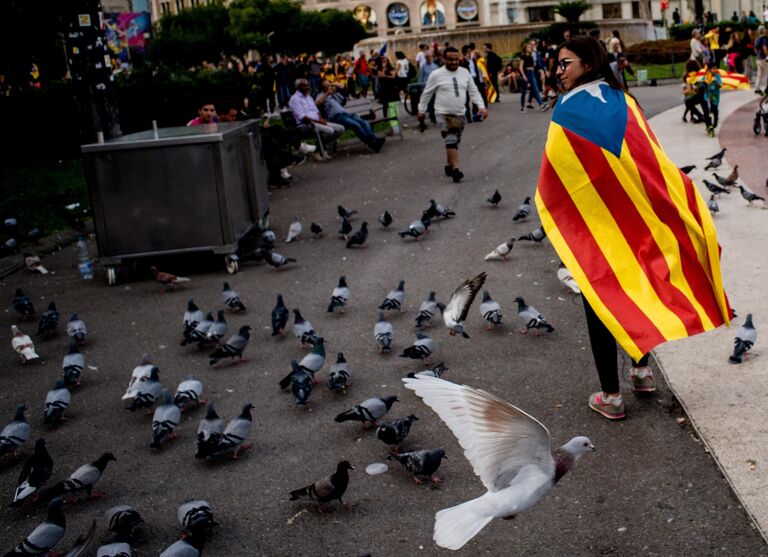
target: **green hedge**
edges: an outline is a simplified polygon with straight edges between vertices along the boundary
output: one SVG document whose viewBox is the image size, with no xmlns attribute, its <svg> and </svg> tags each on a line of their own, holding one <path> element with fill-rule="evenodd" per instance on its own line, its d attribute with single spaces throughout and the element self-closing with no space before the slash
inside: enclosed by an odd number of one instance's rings
<svg viewBox="0 0 768 557">
<path fill-rule="evenodd" d="M 697 26 L 691 23 L 685 23 L 687 24 L 674 25 L 669 28 L 669 32 L 671 39 L 680 41 L 685 40 L 690 41 L 692 32 Z M 730 27 L 734 30 L 742 31 L 744 28 L 749 27 L 756 29 L 757 25 L 740 22 L 735 22 L 731 20 L 723 20 L 704 26 L 707 31 L 715 27 L 720 27 L 721 33 L 726 27 Z"/>
</svg>

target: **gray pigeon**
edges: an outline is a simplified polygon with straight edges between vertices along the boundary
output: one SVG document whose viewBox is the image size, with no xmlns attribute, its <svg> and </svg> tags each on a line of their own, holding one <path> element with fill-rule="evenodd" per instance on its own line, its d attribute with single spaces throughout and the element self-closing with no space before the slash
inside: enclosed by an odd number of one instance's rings
<svg viewBox="0 0 768 557">
<path fill-rule="evenodd" d="M 228 329 L 228 325 L 224 316 L 224 310 L 218 310 L 216 320 L 207 331 L 205 342 L 198 342 L 198 347 L 201 349 L 208 345 L 217 345 L 226 334 Z"/>
<path fill-rule="evenodd" d="M 383 311 L 392 310 L 399 310 L 402 312 L 406 311 L 402 306 L 404 302 L 405 295 L 404 290 L 404 280 L 400 280 L 397 288 L 389 292 L 380 306 L 379 309 Z"/>
<path fill-rule="evenodd" d="M 198 532 L 209 533 L 217 524 L 214 518 L 213 510 L 209 502 L 205 500 L 188 500 L 181 504 L 177 511 L 177 518 L 179 523 L 185 531 L 189 533 Z"/>
<path fill-rule="evenodd" d="M 417 332 L 414 344 L 404 349 L 404 350 L 400 355 L 400 357 L 406 357 L 412 359 L 421 359 L 423 362 L 428 364 L 430 355 L 436 350 L 436 342 L 428 336 Z"/>
<path fill-rule="evenodd" d="M 290 243 L 295 240 L 301 239 L 301 233 L 303 230 L 303 226 L 298 216 L 295 216 L 289 227 L 289 231 L 285 240 L 285 243 Z"/>
<path fill-rule="evenodd" d="M 438 546 L 455 550 L 461 548 L 495 518 L 511 518 L 535 505 L 572 467 L 580 457 L 595 450 L 592 443 L 586 436 L 575 437 L 556 451 L 552 451 L 550 434 L 542 424 L 520 409 L 485 391 L 435 378 L 404 379 L 406 388 L 411 389 L 431 407 L 456 436 L 475 472 L 481 479 L 487 491 L 480 497 L 437 513 L 434 531 L 434 539 Z"/>
<path fill-rule="evenodd" d="M 431 220 L 425 216 L 422 216 L 421 219 L 412 221 L 409 225 L 408 228 L 402 231 L 398 232 L 401 238 L 411 237 L 418 241 L 420 236 L 426 233 L 431 224 Z"/>
<path fill-rule="evenodd" d="M 329 313 L 333 313 L 337 307 L 342 314 L 346 312 L 345 308 L 350 296 L 350 290 L 346 281 L 346 276 L 342 275 L 339 279 L 337 286 L 333 289 L 330 303 L 327 310 Z"/>
<path fill-rule="evenodd" d="M 349 237 L 346 243 L 346 247 L 349 248 L 356 246 L 362 248 L 366 247 L 364 245 L 367 240 L 369 234 L 367 226 L 369 225 L 365 220 L 361 225 L 360 229 L 353 235 Z"/>
<path fill-rule="evenodd" d="M 511 239 L 503 243 L 498 246 L 491 252 L 486 255 L 484 259 L 487 261 L 492 260 L 505 260 L 513 247 L 516 238 L 511 238 Z"/>
<path fill-rule="evenodd" d="M 201 398 L 203 391 L 203 382 L 190 375 L 178 385 L 174 396 L 173 403 L 181 409 L 181 411 L 186 411 L 197 407 L 201 404 L 206 403 Z"/>
<path fill-rule="evenodd" d="M 532 241 L 536 243 L 540 243 L 546 238 L 546 234 L 542 226 L 524 235 L 518 237 L 518 241 Z"/>
<path fill-rule="evenodd" d="M 205 343 L 207 340 L 207 334 L 211 327 L 213 326 L 214 320 L 212 313 L 208 312 L 206 316 L 190 331 L 189 335 L 186 335 L 184 339 L 180 344 L 182 346 L 193 343 Z"/>
<path fill-rule="evenodd" d="M 14 308 L 21 316 L 23 320 L 35 315 L 35 310 L 32 302 L 29 296 L 24 293 L 22 289 L 18 288 L 15 292 L 14 298 L 12 300 L 12 304 Z"/>
<path fill-rule="evenodd" d="M 378 216 L 378 221 L 382 226 L 384 228 L 388 230 L 390 225 L 393 223 L 393 219 L 390 213 L 386 210 Z"/>
<path fill-rule="evenodd" d="M 482 316 L 488 323 L 487 330 L 492 330 L 494 327 L 502 325 L 502 309 L 500 305 L 490 297 L 490 293 L 486 290 L 483 294 L 483 299 L 479 309 Z"/>
<path fill-rule="evenodd" d="M 223 432 L 223 425 L 222 421 L 215 411 L 213 403 L 211 401 L 207 407 L 206 415 L 200 422 L 197 431 L 197 449 L 196 458 L 204 458 L 213 451 L 218 444 Z"/>
<path fill-rule="evenodd" d="M 62 361 L 62 374 L 65 385 L 70 386 L 79 386 L 81 383 L 81 375 L 85 366 L 85 362 L 83 354 L 79 351 L 78 346 L 74 343 L 70 343 L 69 352 L 64 357 Z"/>
<path fill-rule="evenodd" d="M 373 335 L 379 346 L 380 353 L 389 352 L 391 351 L 394 330 L 392 324 L 387 321 L 383 312 L 380 312 L 378 320 L 374 327 Z"/>
<path fill-rule="evenodd" d="M 513 221 L 525 220 L 529 215 L 531 210 L 530 197 L 526 197 L 524 201 L 518 208 L 514 216 L 513 217 Z"/>
<path fill-rule="evenodd" d="M 399 445 L 405 440 L 409 433 L 413 422 L 419 420 L 414 414 L 408 416 L 399 418 L 392 421 L 381 422 L 377 430 L 377 438 L 389 445 Z"/>
<path fill-rule="evenodd" d="M 434 483 L 439 483 L 443 480 L 434 475 L 441 464 L 443 459 L 447 459 L 444 449 L 438 449 L 434 450 L 419 450 L 407 452 L 400 452 L 394 451 L 387 457 L 389 460 L 393 459 L 400 463 L 403 467 L 413 475 L 414 481 L 418 484 L 422 483 L 421 477 L 428 477 Z"/>
<path fill-rule="evenodd" d="M 311 322 L 303 318 L 298 308 L 293 308 L 294 317 L 293 332 L 295 337 L 301 342 L 302 347 L 313 346 L 318 340 L 319 336 L 314 329 Z"/>
<path fill-rule="evenodd" d="M 465 338 L 470 338 L 464 329 L 464 322 L 468 316 L 469 309 L 477 294 L 484 284 L 486 279 L 486 273 L 483 272 L 470 279 L 465 280 L 456 288 L 443 312 L 443 318 L 445 326 L 449 329 L 449 334 L 452 336 L 460 335 Z"/>
<path fill-rule="evenodd" d="M 718 212 L 719 212 L 719 206 L 715 198 L 715 194 L 711 194 L 708 203 L 708 208 L 710 212 L 713 216 Z"/>
<path fill-rule="evenodd" d="M 47 450 L 45 440 L 41 438 L 36 440 L 35 444 L 34 453 L 29 457 L 25 461 L 18 479 L 13 501 L 9 505 L 9 509 L 18 506 L 30 496 L 37 492 L 50 478 L 52 474 L 54 464 Z"/>
<path fill-rule="evenodd" d="M 450 370 L 443 363 L 439 363 L 430 368 L 416 372 L 410 372 L 405 376 L 409 378 L 432 377 L 441 377 L 444 372 Z"/>
<path fill-rule="evenodd" d="M 285 335 L 285 330 L 290 314 L 284 303 L 282 295 L 278 293 L 277 298 L 276 306 L 273 308 L 271 316 L 272 332 L 272 336 Z"/>
<path fill-rule="evenodd" d="M 186 340 L 188 336 L 203 319 L 204 314 L 198 307 L 190 297 L 187 304 L 187 309 L 184 314 L 183 319 L 183 335 Z"/>
<path fill-rule="evenodd" d="M 358 213 L 358 211 L 353 209 L 347 209 L 341 205 L 337 205 L 337 211 L 339 218 L 344 219 L 351 220 L 354 215 Z"/>
<path fill-rule="evenodd" d="M 336 416 L 334 420 L 340 423 L 348 421 L 359 421 L 363 423 L 364 427 L 368 424 L 377 425 L 377 421 L 387 413 L 395 402 L 398 402 L 398 398 L 394 395 L 383 398 L 371 398 Z"/>
<path fill-rule="evenodd" d="M 305 356 L 299 363 L 299 366 L 309 372 L 313 378 L 313 382 L 318 383 L 315 379 L 315 374 L 321 370 L 325 362 L 326 354 L 324 340 L 321 336 L 317 340 L 310 353 Z"/>
<path fill-rule="evenodd" d="M 83 345 L 86 340 L 87 329 L 83 320 L 79 318 L 78 314 L 75 311 L 67 324 L 67 333 L 74 342 L 79 345 Z"/>
<path fill-rule="evenodd" d="M 337 500 L 344 505 L 342 498 L 347 489 L 349 481 L 348 471 L 355 468 L 347 461 L 339 462 L 335 473 L 319 480 L 308 486 L 290 492 L 290 500 L 296 500 L 304 498 L 323 503 Z M 356 506 L 352 503 L 345 504 L 348 508 Z"/>
<path fill-rule="evenodd" d="M 106 528 L 111 532 L 113 540 L 120 540 L 129 543 L 135 539 L 139 534 L 144 525 L 144 522 L 139 513 L 132 507 L 128 505 L 118 505 L 107 510 L 104 514 L 104 520 L 106 524 Z M 120 556 L 119 551 L 114 556 Z M 126 557 L 130 557 L 130 552 Z"/>
<path fill-rule="evenodd" d="M 126 395 L 136 382 L 145 380 L 149 377 L 154 366 L 148 353 L 144 353 L 138 366 L 133 369 L 126 392 Z"/>
<path fill-rule="evenodd" d="M 48 512 L 46 520 L 39 525 L 20 543 L 16 547 L 5 554 L 5 557 L 40 555 L 46 554 L 63 539 L 66 527 L 66 520 L 61 508 L 64 502 L 59 498 L 51 500 L 48 506 Z"/>
<path fill-rule="evenodd" d="M 209 459 L 219 457 L 231 453 L 233 459 L 238 459 L 242 450 L 246 450 L 251 447 L 246 443 L 250 436 L 252 427 L 252 421 L 251 410 L 254 406 L 249 403 L 244 405 L 240 415 L 228 423 L 216 446 L 208 456 Z"/>
<path fill-rule="evenodd" d="M 329 388 L 333 391 L 341 391 L 346 392 L 347 387 L 351 385 L 351 373 L 349 365 L 343 353 L 339 352 L 335 363 L 331 365 L 329 379 Z"/>
<path fill-rule="evenodd" d="M 430 219 L 434 219 L 439 218 L 448 219 L 455 216 L 456 213 L 433 199 L 430 199 L 429 205 L 427 209 L 423 212 L 423 216 L 425 216 Z"/>
<path fill-rule="evenodd" d="M 416 327 L 421 328 L 429 324 L 431 320 L 440 310 L 441 314 L 445 309 L 445 304 L 436 302 L 435 298 L 436 294 L 434 291 L 430 291 L 427 299 L 423 301 L 419 309 L 419 314 L 416 318 Z"/>
<path fill-rule="evenodd" d="M 757 332 L 753 324 L 751 312 L 749 313 L 743 325 L 737 330 L 734 341 L 734 352 L 729 358 L 730 363 L 740 364 L 749 351 L 753 346 L 756 341 L 757 336 Z"/>
<path fill-rule="evenodd" d="M 246 308 L 242 302 L 238 293 L 238 292 L 231 288 L 228 282 L 224 282 L 221 294 L 221 299 L 227 308 L 236 313 L 241 313 L 246 311 Z"/>
<path fill-rule="evenodd" d="M 348 237 L 352 230 L 352 226 L 348 219 L 342 218 L 341 226 L 338 232 L 341 237 L 345 240 L 348 240 Z"/>
<path fill-rule="evenodd" d="M 25 444 L 29 437 L 31 430 L 30 426 L 27 422 L 24 413 L 26 409 L 26 405 L 22 404 L 17 407 L 14 416 L 13 421 L 6 425 L 0 433 L 0 457 L 11 453 L 18 457 L 21 447 Z"/>
<path fill-rule="evenodd" d="M 307 406 L 309 397 L 312 391 L 313 379 L 313 375 L 309 373 L 306 369 L 300 366 L 295 360 L 291 360 L 292 371 L 290 377 L 290 381 L 291 391 L 294 397 L 296 406 Z"/>
<path fill-rule="evenodd" d="M 81 491 L 85 491 L 89 497 L 92 496 L 97 497 L 102 495 L 98 493 L 94 494 L 93 487 L 100 479 L 107 465 L 111 461 L 116 461 L 115 457 L 110 453 L 104 453 L 94 462 L 81 466 L 68 477 L 45 491 L 42 495 L 43 498 L 48 500 L 68 494 L 72 494 Z"/>
<path fill-rule="evenodd" d="M 703 178 L 702 180 L 704 184 L 710 192 L 716 196 L 723 193 L 730 194 L 730 191 L 726 188 L 720 186 L 709 181 Z"/>
<path fill-rule="evenodd" d="M 162 403 L 155 409 L 152 422 L 152 440 L 149 445 L 151 449 L 160 449 L 162 444 L 168 440 L 176 438 L 175 429 L 179 424 L 181 417 L 181 409 L 173 403 L 168 389 L 163 389 L 162 394 Z"/>
<path fill-rule="evenodd" d="M 96 557 L 132 557 L 134 553 L 130 544 L 125 542 L 121 542 L 117 542 L 107 543 L 100 546 L 97 550 Z"/>
<path fill-rule="evenodd" d="M 239 332 L 229 338 L 225 344 L 221 344 L 209 357 L 209 365 L 213 366 L 222 359 L 227 358 L 238 358 L 238 363 L 242 361 L 242 354 L 249 343 L 251 327 L 247 325 L 240 327 Z"/>
<path fill-rule="evenodd" d="M 124 400 L 132 399 L 132 404 L 126 409 L 132 412 L 139 409 L 146 408 L 151 408 L 162 395 L 163 386 L 159 381 L 159 368 L 153 366 L 148 377 L 143 381 L 136 382 L 126 395 L 122 396 Z"/>
<path fill-rule="evenodd" d="M 269 265 L 274 267 L 279 270 L 290 263 L 296 263 L 296 259 L 284 256 L 278 253 L 271 250 L 262 250 L 262 255 L 264 259 Z"/>
<path fill-rule="evenodd" d="M 48 307 L 42 314 L 38 327 L 37 336 L 49 335 L 55 333 L 58 326 L 60 316 L 54 301 L 50 301 Z"/>
<path fill-rule="evenodd" d="M 194 534 L 185 535 L 162 552 L 158 557 L 199 557 L 202 553 L 205 542 L 205 533 L 196 531 Z"/>
<path fill-rule="evenodd" d="M 720 152 L 712 156 L 705 159 L 706 160 L 711 161 L 705 166 L 704 171 L 712 169 L 717 168 L 722 164 L 722 160 L 727 150 L 725 147 Z"/>
<path fill-rule="evenodd" d="M 526 304 L 523 298 L 518 297 L 514 300 L 518 305 L 517 315 L 525 326 L 525 328 L 520 332 L 526 333 L 531 329 L 535 329 L 538 335 L 538 330 L 543 329 L 547 332 L 550 333 L 554 332 L 554 329 L 535 308 Z"/>
<path fill-rule="evenodd" d="M 739 189 L 743 198 L 747 201 L 750 206 L 753 201 L 760 200 L 765 204 L 765 198 L 758 195 L 753 192 L 747 188 L 739 184 Z"/>
<path fill-rule="evenodd" d="M 57 379 L 53 388 L 47 393 L 44 408 L 44 424 L 50 425 L 59 423 L 66 419 L 63 415 L 70 403 L 71 397 L 69 390 L 65 387 L 63 379 Z"/>
</svg>

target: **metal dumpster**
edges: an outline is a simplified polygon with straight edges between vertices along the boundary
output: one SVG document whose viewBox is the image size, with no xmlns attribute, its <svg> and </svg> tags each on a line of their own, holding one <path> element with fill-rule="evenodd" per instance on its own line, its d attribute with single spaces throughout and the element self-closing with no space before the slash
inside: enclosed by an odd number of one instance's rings
<svg viewBox="0 0 768 557">
<path fill-rule="evenodd" d="M 252 120 L 201 126 L 163 128 L 131 134 L 106 142 L 82 146 L 88 186 L 91 198 L 99 257 L 106 268 L 109 285 L 116 282 L 115 266 L 130 258 L 201 252 L 223 255 L 228 272 L 233 273 L 238 270 L 237 243 L 252 230 L 259 218 L 268 208 L 267 176 L 260 156 L 261 140 L 259 122 Z"/>
</svg>

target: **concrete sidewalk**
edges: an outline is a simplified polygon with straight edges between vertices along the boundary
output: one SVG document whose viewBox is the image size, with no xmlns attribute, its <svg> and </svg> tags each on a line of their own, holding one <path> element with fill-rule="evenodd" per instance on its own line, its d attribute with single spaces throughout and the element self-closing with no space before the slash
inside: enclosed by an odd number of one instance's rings
<svg viewBox="0 0 768 557">
<path fill-rule="evenodd" d="M 758 331 L 765 326 L 768 309 L 768 299 L 763 295 L 765 280 L 768 275 L 768 238 L 765 234 L 768 216 L 763 203 L 757 202 L 750 208 L 736 189 L 729 195 L 722 195 L 718 200 L 720 211 L 714 218 L 722 251 L 723 278 L 728 298 L 738 315 L 731 328 L 723 327 L 705 334 L 665 345 L 655 351 L 658 362 L 669 384 L 687 411 L 695 427 L 765 538 L 768 531 L 768 501 L 765 490 L 768 479 L 768 447 L 765 443 L 768 419 L 765 401 L 768 396 L 768 378 L 765 361 L 761 354 L 765 339 L 759 336 L 755 348 L 741 366 L 729 365 L 728 357 L 732 351 L 735 331 L 751 312 Z M 768 137 L 754 135 L 751 127 L 758 100 L 752 92 L 741 91 L 724 93 L 720 107 L 721 126 L 718 139 L 707 138 L 704 126 L 681 123 L 682 106 L 664 112 L 651 119 L 651 124 L 666 152 L 678 166 L 696 164 L 698 168 L 690 174 L 706 201 L 711 197 L 701 178 L 715 182 L 711 171 L 704 172 L 705 159 L 726 146 L 728 158 L 716 172 L 726 177 L 738 163 L 742 180 L 759 195 L 766 196 L 765 181 L 768 171 Z"/>
</svg>

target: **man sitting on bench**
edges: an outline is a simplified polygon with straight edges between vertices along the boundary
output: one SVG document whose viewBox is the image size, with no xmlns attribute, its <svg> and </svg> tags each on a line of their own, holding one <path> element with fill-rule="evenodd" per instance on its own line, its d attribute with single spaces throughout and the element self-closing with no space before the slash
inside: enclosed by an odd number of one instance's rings
<svg viewBox="0 0 768 557">
<path fill-rule="evenodd" d="M 326 148 L 333 149 L 338 138 L 345 130 L 344 126 L 336 123 L 326 121 L 320 114 L 318 107 L 309 93 L 310 89 L 308 80 L 299 78 L 296 82 L 296 91 L 291 97 L 289 101 L 289 107 L 293 115 L 300 130 L 312 127 L 318 131 Z"/>
<path fill-rule="evenodd" d="M 328 119 L 333 123 L 341 125 L 346 129 L 351 130 L 361 141 L 375 152 L 379 152 L 385 141 L 385 138 L 380 138 L 376 136 L 371 127 L 370 123 L 361 118 L 359 115 L 348 112 L 344 108 L 346 101 L 345 97 L 338 91 L 336 85 L 324 79 L 321 83 L 321 89 L 322 93 L 317 97 L 316 102 L 317 106 L 323 109 Z"/>
</svg>

